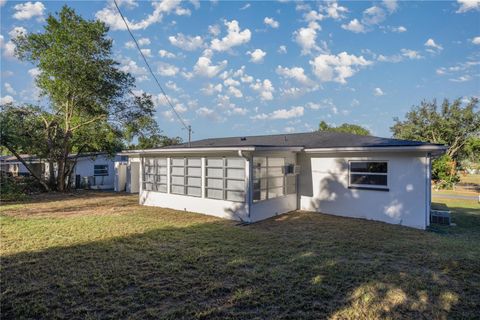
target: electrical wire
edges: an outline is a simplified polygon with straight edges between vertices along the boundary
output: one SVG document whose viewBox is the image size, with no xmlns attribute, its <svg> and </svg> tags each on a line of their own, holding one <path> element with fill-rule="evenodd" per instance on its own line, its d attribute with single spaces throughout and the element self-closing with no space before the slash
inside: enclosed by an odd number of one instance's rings
<svg viewBox="0 0 480 320">
<path fill-rule="evenodd" d="M 179 114 L 175 109 L 175 108 L 168 97 L 165 91 L 158 80 L 151 68 L 138 43 L 135 37 L 131 31 L 126 20 L 121 11 L 118 5 L 116 0 L 114 0 L 114 3 L 118 12 L 120 15 L 127 29 L 137 48 L 147 67 L 147 68 L 154 79 L 159 88 L 160 88 L 161 92 L 174 113 L 185 129 L 189 131 L 189 139 L 190 141 L 191 130 L 191 126 L 186 124 L 185 122 Z"/>
</svg>

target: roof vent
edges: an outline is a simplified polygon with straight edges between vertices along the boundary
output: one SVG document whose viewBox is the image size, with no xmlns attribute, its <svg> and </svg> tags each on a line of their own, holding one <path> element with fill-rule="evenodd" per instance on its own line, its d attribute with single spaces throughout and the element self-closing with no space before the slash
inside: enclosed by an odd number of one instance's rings
<svg viewBox="0 0 480 320">
<path fill-rule="evenodd" d="M 241 137 L 240 139 L 241 141 L 245 141 L 248 139 L 245 137 Z"/>
</svg>

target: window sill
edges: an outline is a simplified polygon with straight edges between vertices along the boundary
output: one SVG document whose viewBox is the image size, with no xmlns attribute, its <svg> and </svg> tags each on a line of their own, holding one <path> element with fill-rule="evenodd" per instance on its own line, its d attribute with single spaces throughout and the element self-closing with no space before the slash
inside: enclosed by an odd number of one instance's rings
<svg viewBox="0 0 480 320">
<path fill-rule="evenodd" d="M 366 187 L 358 186 L 349 186 L 348 189 L 356 189 L 363 190 L 380 191 L 389 192 L 389 188 L 371 187 L 364 186 Z"/>
</svg>

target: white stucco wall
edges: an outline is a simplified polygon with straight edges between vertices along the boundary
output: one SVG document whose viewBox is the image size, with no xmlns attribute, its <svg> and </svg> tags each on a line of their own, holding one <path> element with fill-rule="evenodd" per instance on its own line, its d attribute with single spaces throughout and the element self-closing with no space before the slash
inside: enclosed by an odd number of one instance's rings
<svg viewBox="0 0 480 320">
<path fill-rule="evenodd" d="M 426 215 L 428 208 L 428 183 L 426 179 L 428 160 L 425 154 L 397 153 L 336 154 L 308 154 L 302 153 L 297 157 L 302 168 L 299 178 L 299 185 L 300 209 L 349 217 L 362 218 L 407 226 L 416 228 L 425 229 L 427 222 Z M 348 160 L 388 160 L 388 177 L 389 191 L 384 191 L 353 189 L 348 189 Z"/>
<path fill-rule="evenodd" d="M 185 211 L 195 212 L 233 220 L 248 222 L 248 206 L 246 203 L 196 197 L 148 191 L 140 191 L 140 204 L 151 206 L 155 206 Z"/>
<path fill-rule="evenodd" d="M 95 177 L 98 188 L 105 189 L 114 189 L 114 175 L 115 177 L 114 163 L 113 159 L 108 157 L 104 155 L 99 155 L 93 158 L 89 157 L 83 157 L 79 158 L 73 174 L 74 179 L 76 175 L 80 175 L 82 177 L 94 176 L 94 165 L 108 165 L 108 176 L 99 176 Z"/>
<path fill-rule="evenodd" d="M 275 216 L 289 212 L 297 209 L 297 194 L 290 194 L 285 196 L 266 200 L 261 201 L 253 204 L 251 212 L 251 222 L 255 222 L 259 221 Z"/>
</svg>

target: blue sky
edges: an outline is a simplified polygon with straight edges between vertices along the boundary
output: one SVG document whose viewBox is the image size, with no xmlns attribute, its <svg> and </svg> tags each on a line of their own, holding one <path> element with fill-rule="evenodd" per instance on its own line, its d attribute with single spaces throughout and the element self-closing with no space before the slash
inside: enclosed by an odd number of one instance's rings
<svg viewBox="0 0 480 320">
<path fill-rule="evenodd" d="M 376 135 L 389 137 L 393 117 L 403 117 L 410 107 L 425 99 L 464 98 L 480 95 L 480 1 L 409 2 L 393 1 L 307 2 L 271 1 L 259 2 L 193 1 L 183 2 L 168 0 L 154 2 L 121 0 L 121 8 L 150 63 L 180 115 L 194 128 L 194 139 L 210 137 L 313 131 L 322 120 L 335 126 L 345 122 L 363 125 Z M 1 102 L 40 102 L 34 80 L 37 70 L 34 65 L 18 61 L 13 55 L 14 46 L 10 39 L 20 32 L 40 32 L 46 16 L 59 10 L 65 3 L 60 1 L 17 2 L 1 0 Z M 74 1 L 67 3 L 86 19 L 101 19 L 111 27 L 109 35 L 114 41 L 114 54 L 122 69 L 132 73 L 137 78 L 137 90 L 152 94 L 157 107 L 156 118 L 165 135 L 186 137 L 186 133 L 169 108 L 152 80 L 111 2 Z"/>
</svg>

